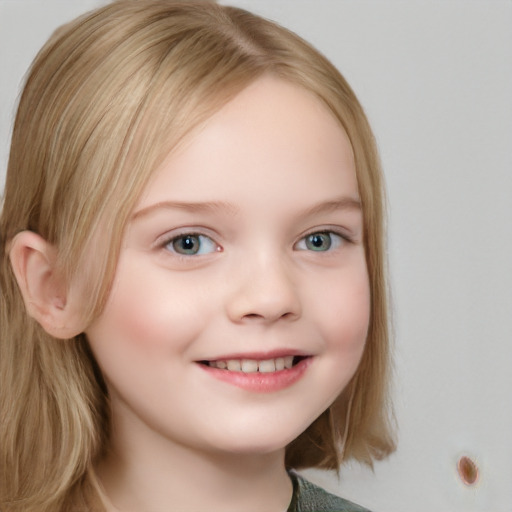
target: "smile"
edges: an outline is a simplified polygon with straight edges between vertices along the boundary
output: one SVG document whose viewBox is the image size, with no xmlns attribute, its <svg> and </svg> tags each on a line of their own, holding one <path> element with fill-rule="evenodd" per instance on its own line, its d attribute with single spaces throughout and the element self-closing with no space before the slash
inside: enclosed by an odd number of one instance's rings
<svg viewBox="0 0 512 512">
<path fill-rule="evenodd" d="M 232 358 L 213 360 L 199 361 L 199 366 L 216 379 L 252 392 L 266 393 L 278 391 L 288 387 L 300 380 L 313 360 L 313 356 L 297 356 L 287 355 L 282 357 L 260 359 Z"/>
<path fill-rule="evenodd" d="M 279 357 L 271 359 L 260 360 L 252 359 L 234 359 L 210 361 L 206 362 L 208 366 L 219 369 L 238 372 L 249 373 L 271 373 L 288 369 L 290 369 L 303 358 L 291 356 L 287 356 L 285 357 Z"/>
</svg>

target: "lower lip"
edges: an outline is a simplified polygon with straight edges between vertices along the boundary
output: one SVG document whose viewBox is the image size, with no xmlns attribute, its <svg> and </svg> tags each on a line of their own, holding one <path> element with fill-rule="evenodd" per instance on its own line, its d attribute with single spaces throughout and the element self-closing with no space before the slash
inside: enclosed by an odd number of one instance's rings
<svg viewBox="0 0 512 512">
<path fill-rule="evenodd" d="M 296 383 L 304 374 L 306 370 L 311 363 L 313 357 L 307 357 L 291 368 L 273 372 L 265 373 L 256 372 L 252 373 L 246 373 L 239 371 L 231 371 L 212 367 L 202 364 L 199 365 L 203 370 L 216 379 L 249 391 L 261 393 L 269 393 L 278 391 L 289 387 Z"/>
</svg>

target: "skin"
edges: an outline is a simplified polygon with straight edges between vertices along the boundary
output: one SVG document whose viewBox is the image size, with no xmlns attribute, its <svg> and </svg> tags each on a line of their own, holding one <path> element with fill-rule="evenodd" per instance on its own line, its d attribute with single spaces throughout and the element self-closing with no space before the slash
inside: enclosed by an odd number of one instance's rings
<svg viewBox="0 0 512 512">
<path fill-rule="evenodd" d="M 113 430 L 111 449 L 97 471 L 108 498 L 108 510 L 159 512 L 169 511 L 284 511 L 293 491 L 284 467 L 285 446 L 307 428 L 337 397 L 355 373 L 363 351 L 368 327 L 370 295 L 363 244 L 362 221 L 352 149 L 344 131 L 324 105 L 309 92 L 268 75 L 254 82 L 201 126 L 156 170 L 128 224 L 111 294 L 102 315 L 85 331 L 104 375 L 111 395 Z M 279 390 L 247 390 L 214 377 L 199 361 L 222 359 L 225 355 L 267 355 L 278 350 L 308 356 L 299 379 Z M 202 244 L 198 254 L 179 254 L 185 234 L 202 235 L 191 242 Z M 306 236 L 320 232 L 320 250 L 313 250 Z"/>
</svg>

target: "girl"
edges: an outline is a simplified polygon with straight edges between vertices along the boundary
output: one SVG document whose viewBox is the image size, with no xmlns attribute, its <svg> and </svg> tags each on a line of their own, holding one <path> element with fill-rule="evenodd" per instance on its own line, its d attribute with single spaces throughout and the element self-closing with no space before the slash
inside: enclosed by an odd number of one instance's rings
<svg viewBox="0 0 512 512">
<path fill-rule="evenodd" d="M 324 57 L 291 32 L 242 10 L 208 3 L 122 0 L 88 14 L 58 30 L 37 56 L 26 82 L 15 122 L 1 221 L 1 511 L 26 511 L 359 511 L 363 509 L 314 486 L 291 470 L 308 467 L 335 469 L 350 457 L 369 464 L 393 451 L 387 399 L 388 349 L 381 176 L 373 137 L 361 107 L 347 83 Z"/>
</svg>

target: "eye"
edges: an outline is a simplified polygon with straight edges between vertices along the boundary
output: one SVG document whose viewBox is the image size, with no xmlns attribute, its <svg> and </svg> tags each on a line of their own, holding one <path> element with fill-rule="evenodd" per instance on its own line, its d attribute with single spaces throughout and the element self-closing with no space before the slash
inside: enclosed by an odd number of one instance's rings
<svg viewBox="0 0 512 512">
<path fill-rule="evenodd" d="M 333 232 L 327 231 L 320 232 L 311 233 L 298 242 L 295 247 L 298 250 L 306 250 L 318 252 L 325 252 L 340 247 L 345 239 L 342 236 Z"/>
<path fill-rule="evenodd" d="M 201 255 L 211 253 L 219 250 L 218 246 L 212 239 L 205 235 L 197 234 L 182 234 L 172 239 L 166 243 L 166 248 L 180 255 L 191 256 Z"/>
</svg>

